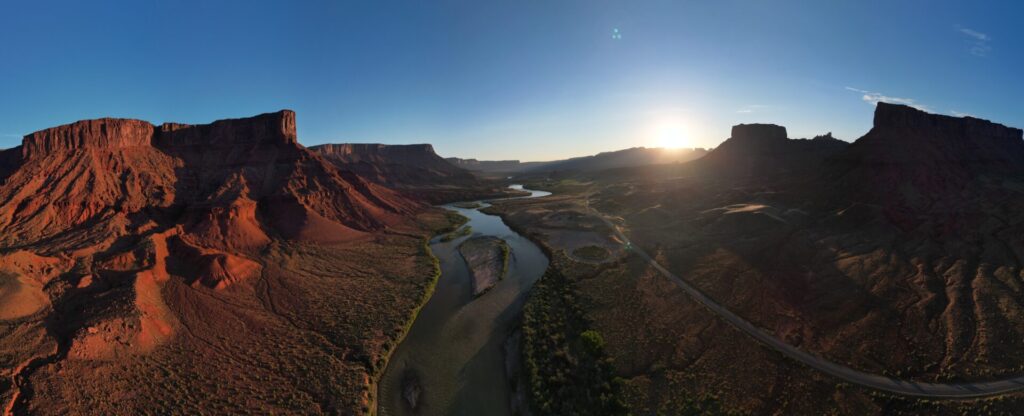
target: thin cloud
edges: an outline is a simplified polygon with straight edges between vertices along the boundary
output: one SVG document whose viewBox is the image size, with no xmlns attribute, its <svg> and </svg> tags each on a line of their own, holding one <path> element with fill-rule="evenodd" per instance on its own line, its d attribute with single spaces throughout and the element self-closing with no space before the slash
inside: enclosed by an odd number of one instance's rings
<svg viewBox="0 0 1024 416">
<path fill-rule="evenodd" d="M 917 103 L 915 99 L 889 96 L 881 93 L 846 86 L 846 90 L 861 94 L 861 100 L 875 106 L 879 102 L 883 102 L 893 104 L 900 104 L 912 107 L 922 111 L 930 111 L 929 106 Z"/>
<path fill-rule="evenodd" d="M 960 27 L 959 30 L 960 32 L 973 38 L 979 41 L 988 41 L 991 39 L 987 34 L 983 33 L 967 28 Z"/>
<path fill-rule="evenodd" d="M 973 114 L 969 113 L 960 112 L 955 110 L 950 110 L 950 114 L 956 117 L 972 117 L 977 118 Z"/>
<path fill-rule="evenodd" d="M 981 57 L 987 56 L 992 50 L 990 43 L 992 39 L 990 35 L 968 28 L 957 25 L 953 27 L 963 35 L 968 37 L 970 42 L 969 52 L 973 55 Z"/>
<path fill-rule="evenodd" d="M 746 105 L 737 110 L 736 113 L 743 114 L 748 114 L 761 111 L 768 110 L 773 108 L 773 106 L 765 105 L 754 104 L 752 105 Z"/>
</svg>

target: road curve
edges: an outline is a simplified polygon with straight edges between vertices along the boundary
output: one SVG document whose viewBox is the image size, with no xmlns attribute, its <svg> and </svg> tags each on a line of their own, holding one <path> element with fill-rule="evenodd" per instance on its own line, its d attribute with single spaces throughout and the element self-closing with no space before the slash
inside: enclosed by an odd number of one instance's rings
<svg viewBox="0 0 1024 416">
<path fill-rule="evenodd" d="M 820 371 L 851 383 L 879 390 L 902 395 L 932 398 L 971 398 L 989 396 L 1024 390 L 1024 376 L 992 381 L 964 383 L 935 383 L 911 381 L 862 372 L 827 360 L 799 349 L 760 329 L 716 302 L 678 276 L 664 268 L 640 248 L 632 244 L 619 228 L 602 214 L 587 204 L 588 208 L 610 227 L 629 249 L 645 260 L 663 275 L 685 291 L 695 300 L 723 319 L 750 336 L 789 357 Z"/>
</svg>

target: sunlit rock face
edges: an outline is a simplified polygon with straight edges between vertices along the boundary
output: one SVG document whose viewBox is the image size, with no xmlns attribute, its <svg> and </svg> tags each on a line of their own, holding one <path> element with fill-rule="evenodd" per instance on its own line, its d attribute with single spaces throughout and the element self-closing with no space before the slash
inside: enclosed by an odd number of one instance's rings
<svg viewBox="0 0 1024 416">
<path fill-rule="evenodd" d="M 152 124 L 141 120 L 108 118 L 92 120 L 86 120 L 43 130 L 24 136 L 22 147 L 22 154 L 24 159 L 29 159 L 86 148 L 106 148 L 110 149 L 137 146 L 149 146 L 155 129 Z"/>
<path fill-rule="evenodd" d="M 315 396 L 328 398 L 307 407 L 339 414 L 355 414 L 368 403 L 372 372 L 398 334 L 391 330 L 422 297 L 422 280 L 432 274 L 419 234 L 426 231 L 415 219 L 442 215 L 403 194 L 339 168 L 297 142 L 295 112 L 285 110 L 255 116 L 196 125 L 167 123 L 157 126 L 142 120 L 106 118 L 76 122 L 28 134 L 19 147 L 0 151 L 0 317 L 7 329 L 0 345 L 0 373 L 17 384 L 0 385 L 0 399 L 12 414 L 136 414 L 163 402 L 120 400 L 122 391 L 140 392 L 137 397 L 153 397 L 163 381 L 148 385 L 137 381 L 173 376 L 173 384 L 197 392 L 207 387 L 193 384 L 230 371 L 275 374 L 315 374 L 317 379 L 335 378 Z M 277 369 L 227 358 L 280 356 L 290 363 L 316 362 L 297 369 Z M 269 397 L 276 384 L 232 377 L 233 389 L 262 390 L 252 396 Z M 368 305 L 382 305 L 383 318 L 370 325 L 362 324 Z M 309 337 L 307 322 L 328 323 L 323 336 Z M 114 392 L 117 404 L 92 402 L 97 392 Z M 198 412 L 175 404 L 156 413 Z M 143 362 L 174 370 L 156 374 Z M 359 359 L 332 359 L 359 353 Z"/>
<path fill-rule="evenodd" d="M 147 328 L 146 318 L 157 319 L 161 331 L 121 336 L 127 340 L 140 335 L 150 341 L 167 339 L 173 326 L 156 294 L 172 273 L 192 285 L 221 289 L 260 276 L 260 252 L 275 239 L 327 243 L 351 241 L 404 220 L 424 206 L 348 172 L 342 172 L 297 143 L 294 112 L 285 110 L 244 119 L 224 120 L 202 125 L 167 123 L 158 128 L 146 121 L 108 118 L 75 122 L 26 135 L 21 146 L 0 154 L 4 175 L 0 184 L 0 273 L 30 289 L 48 285 L 59 275 L 68 286 L 95 288 L 100 293 L 117 286 L 119 295 L 104 297 L 117 300 L 121 313 L 80 312 L 82 322 L 125 322 L 127 328 Z M 109 356 L 104 339 L 90 336 L 86 356 Z M 59 332 L 86 328 L 78 325 L 53 329 Z M 0 308 L 9 307 L 10 297 L 0 297 Z M 55 299 L 58 311 L 69 300 Z M 91 305 L 91 299 L 73 299 Z M 39 259 L 25 266 L 26 259 Z"/>
</svg>

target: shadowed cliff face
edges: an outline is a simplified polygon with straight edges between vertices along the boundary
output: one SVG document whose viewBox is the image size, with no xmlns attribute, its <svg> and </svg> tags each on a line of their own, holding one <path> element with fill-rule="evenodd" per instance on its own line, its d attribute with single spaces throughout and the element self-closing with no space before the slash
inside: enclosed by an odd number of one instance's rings
<svg viewBox="0 0 1024 416">
<path fill-rule="evenodd" d="M 778 142 L 788 138 L 787 131 L 785 127 L 772 124 L 740 124 L 732 127 L 731 134 L 731 138 L 738 141 L 756 141 L 769 142 L 773 141 Z"/>
<path fill-rule="evenodd" d="M 457 167 L 438 156 L 430 144 L 401 145 L 367 144 L 347 144 L 328 144 L 313 146 L 309 149 L 342 167 L 381 182 L 391 182 L 399 185 L 437 183 L 449 180 L 456 182 L 472 182 L 476 178 L 467 171 Z"/>
<path fill-rule="evenodd" d="M 819 168 L 824 159 L 843 150 L 849 143 L 832 138 L 830 134 L 810 139 L 788 139 L 785 127 L 771 124 L 741 124 L 733 127 L 731 137 L 705 156 L 691 163 L 690 167 L 700 174 L 729 179 L 747 178 L 755 181 L 778 178 L 796 174 L 804 174 Z"/>
<path fill-rule="evenodd" d="M 940 172 L 945 164 L 948 168 L 969 170 L 973 172 L 995 172 L 1009 173 L 1024 171 L 1020 162 L 1024 161 L 1024 143 L 1021 129 L 1008 127 L 987 121 L 970 117 L 958 118 L 927 113 L 907 106 L 879 103 L 876 109 L 873 129 L 852 144 L 849 149 L 837 158 L 855 167 L 859 165 L 917 166 L 933 168 Z"/>
<path fill-rule="evenodd" d="M 995 195 L 1007 180 L 1019 180 L 1024 174 L 1024 143 L 1021 130 L 970 117 L 958 118 L 926 113 L 907 106 L 879 103 L 876 109 L 874 126 L 869 132 L 831 160 L 823 178 L 821 193 L 833 201 L 853 199 L 880 206 L 887 215 L 904 229 L 910 229 L 926 223 L 948 230 L 961 229 L 974 221 L 984 208 L 983 201 L 994 202 Z"/>
<path fill-rule="evenodd" d="M 280 146 L 297 144 L 295 113 L 289 110 L 283 110 L 279 112 L 263 114 L 251 118 L 220 120 L 206 125 L 191 125 L 175 123 L 163 123 L 153 141 L 154 146 L 163 148 L 189 146 L 218 147 L 248 144 L 260 144 Z"/>
<path fill-rule="evenodd" d="M 310 150 L 318 154 L 342 171 L 349 172 L 381 185 L 396 189 L 413 198 L 433 203 L 449 202 L 503 196 L 505 194 L 501 186 L 481 180 L 468 171 L 453 164 L 437 155 L 430 144 L 397 145 L 350 143 L 311 146 Z"/>
</svg>

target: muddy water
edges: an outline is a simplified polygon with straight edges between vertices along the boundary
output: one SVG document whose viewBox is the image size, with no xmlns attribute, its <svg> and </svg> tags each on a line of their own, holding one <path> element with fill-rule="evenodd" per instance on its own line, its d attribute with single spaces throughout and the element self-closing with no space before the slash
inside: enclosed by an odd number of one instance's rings
<svg viewBox="0 0 1024 416">
<path fill-rule="evenodd" d="M 441 242 L 439 237 L 432 240 L 430 247 L 440 262 L 442 273 L 434 293 L 420 313 L 403 342 L 398 346 L 379 385 L 379 414 L 388 416 L 413 415 L 509 415 L 510 394 L 505 372 L 503 346 L 521 309 L 526 293 L 547 268 L 548 260 L 538 247 L 506 226 L 499 217 L 485 214 L 476 209 L 464 209 L 448 205 L 444 207 L 453 210 L 468 218 L 474 234 L 448 242 Z M 460 242 L 477 235 L 490 235 L 504 239 L 510 247 L 512 256 L 507 277 L 481 296 L 474 299 L 468 270 L 457 249 Z M 418 385 L 417 406 L 413 412 L 403 395 L 403 386 Z M 547 196 L 549 192 L 531 191 L 530 197 Z"/>
</svg>

